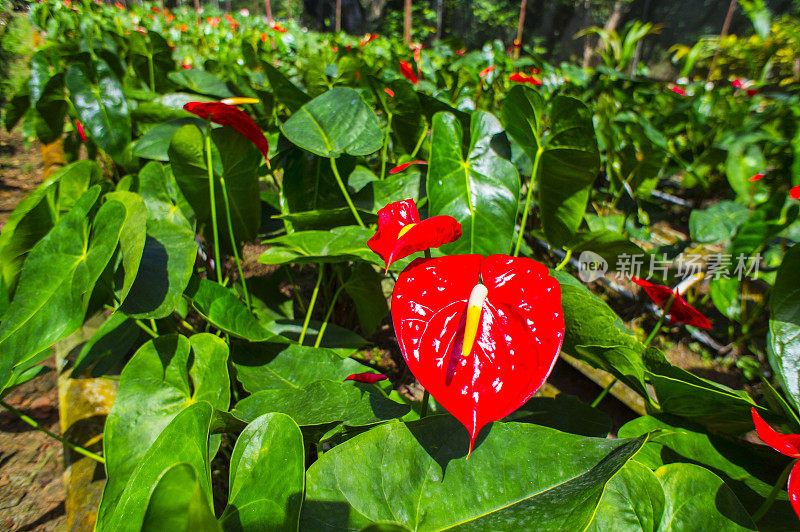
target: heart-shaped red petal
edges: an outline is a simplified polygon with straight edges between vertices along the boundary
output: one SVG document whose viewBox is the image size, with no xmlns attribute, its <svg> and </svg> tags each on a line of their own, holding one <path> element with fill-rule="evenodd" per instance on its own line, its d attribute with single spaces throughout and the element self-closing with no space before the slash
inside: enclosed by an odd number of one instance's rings
<svg viewBox="0 0 800 532">
<path fill-rule="evenodd" d="M 269 143 L 261 130 L 250 117 L 245 112 L 234 106 L 219 102 L 190 102 L 184 105 L 184 110 L 194 114 L 204 119 L 208 119 L 218 124 L 231 127 L 236 130 L 250 140 L 261 152 L 269 164 Z"/>
<path fill-rule="evenodd" d="M 403 355 L 412 373 L 440 404 L 464 424 L 470 435 L 470 451 L 481 428 L 486 424 L 504 417 L 525 403 L 545 381 L 558 357 L 564 334 L 564 323 L 559 285 L 543 265 L 531 259 L 497 255 L 486 257 L 478 255 L 462 255 L 428 259 L 416 259 L 400 276 L 393 291 L 392 312 L 395 329 Z M 487 294 L 482 306 L 476 339 L 468 356 L 462 356 L 467 305 L 472 289 L 481 282 L 486 288 Z"/>
</svg>

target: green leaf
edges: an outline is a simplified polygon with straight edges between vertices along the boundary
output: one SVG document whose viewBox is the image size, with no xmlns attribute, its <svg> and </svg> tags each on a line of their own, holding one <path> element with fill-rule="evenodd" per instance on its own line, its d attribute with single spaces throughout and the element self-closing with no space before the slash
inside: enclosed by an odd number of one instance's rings
<svg viewBox="0 0 800 532">
<path fill-rule="evenodd" d="M 657 531 L 664 511 L 665 499 L 664 490 L 655 474 L 637 461 L 638 457 L 629 461 L 607 485 L 593 521 L 586 530 L 591 532 L 632 530 Z"/>
<path fill-rule="evenodd" d="M 265 241 L 270 247 L 259 257 L 258 261 L 265 264 L 275 264 L 296 263 L 300 264 L 326 262 L 347 262 L 359 259 L 379 264 L 382 260 L 367 247 L 366 243 L 374 234 L 373 230 L 356 226 L 341 226 L 328 231 L 300 231 Z"/>
<path fill-rule="evenodd" d="M 375 332 L 389 312 L 388 306 L 382 290 L 382 276 L 368 263 L 358 262 L 350 270 L 350 275 L 344 286 L 345 290 L 352 299 L 355 304 L 356 311 L 363 333 L 368 336 Z"/>
<path fill-rule="evenodd" d="M 723 315 L 732 320 L 740 321 L 741 317 L 741 303 L 739 299 L 739 280 L 733 277 L 729 278 L 721 277 L 715 277 L 711 280 L 710 287 L 710 293 L 715 306 Z"/>
<path fill-rule="evenodd" d="M 64 96 L 64 83 L 65 77 L 63 72 L 58 72 L 48 79 L 43 88 L 43 92 L 30 111 L 36 135 L 42 143 L 47 144 L 54 142 L 62 136 L 68 106 Z"/>
<path fill-rule="evenodd" d="M 297 530 L 304 489 L 305 473 L 305 457 L 302 433 L 296 423 L 287 416 L 278 413 L 264 415 L 254 420 L 239 436 L 231 456 L 228 504 L 220 519 L 225 531 L 272 531 Z"/>
<path fill-rule="evenodd" d="M 143 199 L 148 212 L 145 243 L 137 274 L 130 291 L 121 306 L 121 310 L 128 315 L 141 318 L 162 318 L 172 313 L 181 301 L 181 296 L 191 277 L 197 253 L 194 229 L 171 199 L 166 188 L 167 177 L 161 164 L 151 161 L 139 172 L 139 192 Z"/>
<path fill-rule="evenodd" d="M 763 246 L 796 220 L 800 209 L 796 202 L 791 203 L 784 209 L 786 203 L 793 201 L 780 194 L 774 194 L 767 202 L 757 207 L 743 224 L 732 240 L 729 251 L 733 259 L 737 259 L 740 255 L 751 256 Z"/>
<path fill-rule="evenodd" d="M 800 411 L 800 245 L 795 244 L 787 252 L 779 268 L 770 297 L 769 306 L 770 310 L 769 331 L 767 342 L 769 361 L 788 399 L 797 411 Z"/>
<path fill-rule="evenodd" d="M 692 210 L 689 219 L 689 226 L 692 239 L 696 242 L 703 243 L 717 243 L 730 240 L 748 217 L 749 212 L 746 206 L 732 201 L 722 201 L 702 210 Z"/>
<path fill-rule="evenodd" d="M 567 247 L 575 253 L 579 253 L 586 250 L 591 251 L 601 256 L 610 264 L 616 264 L 622 255 L 645 255 L 645 252 L 628 238 L 621 234 L 613 231 L 602 230 L 585 233 L 577 233 L 574 238 Z"/>
<path fill-rule="evenodd" d="M 134 156 L 166 162 L 169 161 L 169 156 L 168 151 L 171 139 L 177 130 L 186 125 L 192 124 L 200 128 L 204 127 L 205 121 L 195 116 L 173 119 L 166 123 L 160 124 L 150 129 L 135 142 L 132 147 L 132 152 Z"/>
<path fill-rule="evenodd" d="M 25 262 L 14 299 L 11 303 L 0 326 L 0 386 L 7 383 L 13 366 L 27 359 L 70 334 L 81 325 L 85 314 L 88 296 L 116 249 L 125 215 L 125 208 L 118 201 L 107 201 L 97 212 L 93 220 L 91 237 L 86 224 L 89 212 L 97 200 L 101 188 L 97 185 L 85 193 L 70 212 L 43 238 L 32 249 Z"/>
<path fill-rule="evenodd" d="M 345 358 L 351 356 L 360 348 L 369 344 L 363 337 L 352 331 L 334 324 L 328 323 L 325 329 L 323 338 L 319 346 L 327 348 Z M 304 327 L 304 320 L 295 320 L 279 319 L 269 325 L 269 330 L 293 341 L 297 342 Z M 310 320 L 307 327 L 304 342 L 308 345 L 316 344 L 316 340 L 323 323 L 316 320 Z"/>
<path fill-rule="evenodd" d="M 289 221 L 296 231 L 311 230 L 329 230 L 352 223 L 353 219 L 352 212 L 349 207 L 338 207 L 340 208 L 305 211 L 274 216 L 273 218 Z M 378 218 L 373 212 L 360 209 L 357 209 L 362 220 L 368 225 L 376 223 Z"/>
<path fill-rule="evenodd" d="M 377 118 L 371 108 L 364 103 L 357 91 L 351 88 L 337 87 L 317 97 L 295 112 L 281 127 L 282 133 L 293 143 L 302 148 L 322 157 L 335 158 L 345 153 L 354 156 L 371 154 L 381 148 L 382 135 Z"/>
<path fill-rule="evenodd" d="M 349 426 L 364 426 L 402 417 L 410 411 L 410 407 L 393 401 L 387 398 L 373 385 L 350 382 L 336 382 L 328 380 L 318 380 L 302 388 L 285 388 L 259 391 L 238 402 L 232 413 L 242 420 L 252 420 L 266 413 L 277 412 L 287 414 L 300 426 L 310 426 L 341 422 Z"/>
<path fill-rule="evenodd" d="M 208 437 L 213 409 L 207 402 L 189 404 L 172 418 L 152 443 L 144 447 L 144 451 L 126 472 L 126 478 L 122 479 L 119 471 L 109 468 L 108 451 L 114 448 L 115 443 L 109 443 L 107 426 L 104 444 L 107 460 L 106 465 L 108 477 L 98 513 L 96 529 L 101 532 L 106 530 L 121 531 L 140 531 L 143 525 L 151 492 L 159 480 L 172 466 L 185 462 L 199 472 L 197 476 L 201 491 L 206 501 L 211 501 L 210 468 Z M 123 445 L 117 449 L 122 453 L 129 451 Z"/>
<path fill-rule="evenodd" d="M 142 331 L 133 320 L 121 312 L 116 312 L 106 319 L 92 336 L 82 347 L 76 359 L 71 375 L 78 376 L 94 364 L 104 361 L 92 370 L 92 376 L 99 376 L 105 373 L 107 369 L 112 367 L 123 360 L 139 339 Z"/>
<path fill-rule="evenodd" d="M 179 85 L 197 93 L 220 98 L 226 98 L 235 96 L 226 85 L 226 83 L 210 73 L 199 69 L 190 69 L 170 72 L 167 76 L 170 80 Z"/>
<path fill-rule="evenodd" d="M 503 122 L 510 136 L 521 145 L 533 162 L 540 156 L 538 174 L 531 179 L 538 185 L 539 213 L 544 231 L 549 243 L 555 246 L 564 246 L 570 242 L 578 229 L 584 215 L 592 185 L 599 170 L 600 158 L 592 120 L 592 113 L 588 106 L 576 99 L 559 95 L 552 99 L 548 120 L 544 118 L 545 106 L 544 100 L 534 89 L 518 85 L 510 90 L 501 110 Z"/>
<path fill-rule="evenodd" d="M 167 469 L 158 481 L 149 500 L 142 527 L 142 532 L 159 532 L 165 530 L 180 532 L 218 532 L 220 528 L 207 499 L 195 469 L 190 463 L 181 462 Z"/>
<path fill-rule="evenodd" d="M 433 120 L 427 191 L 430 215 L 448 215 L 453 217 L 461 224 L 462 234 L 460 239 L 441 248 L 447 254 L 474 253 L 486 255 L 497 253 L 509 253 L 512 247 L 519 197 L 519 177 L 515 167 L 510 161 L 510 147 L 498 119 L 488 113 L 479 111 L 472 114 L 469 146 L 462 146 L 462 128 L 454 115 L 447 113 L 437 113 Z"/>
<path fill-rule="evenodd" d="M 126 100 L 120 83 L 107 64 L 102 59 L 97 59 L 92 62 L 93 73 L 84 63 L 72 63 L 66 75 L 66 84 L 79 117 L 85 128 L 88 137 L 120 164 L 124 161 L 124 153 L 131 140 L 131 121 Z"/>
<path fill-rule="evenodd" d="M 117 273 L 122 275 L 122 285 L 118 290 L 118 299 L 124 302 L 132 287 L 137 275 L 145 246 L 148 211 L 141 195 L 132 192 L 124 191 L 116 191 L 105 195 L 106 201 L 116 201 L 123 205 L 126 211 L 125 218 L 119 238 L 122 257 L 122 264 Z"/>
<path fill-rule="evenodd" d="M 297 112 L 302 106 L 311 100 L 309 96 L 290 81 L 283 73 L 268 62 L 262 60 L 261 64 L 267 76 L 270 85 L 275 94 L 276 98 L 288 108 L 293 113 Z"/>
<path fill-rule="evenodd" d="M 277 340 L 276 335 L 268 330 L 247 308 L 234 291 L 215 282 L 199 277 L 193 277 L 185 292 L 186 297 L 190 300 L 194 309 L 198 312 L 212 325 L 235 336 L 254 342 L 259 342 L 269 340 Z"/>
<path fill-rule="evenodd" d="M 359 529 L 375 521 L 397 522 L 413 530 L 437 530 L 454 527 L 467 530 L 582 530 L 589 524 L 607 483 L 645 443 L 646 437 L 634 440 L 611 440 L 570 435 L 556 430 L 525 423 L 494 423 L 482 431 L 471 457 L 467 460 L 468 434 L 461 424 L 449 416 L 431 416 L 416 422 L 384 424 L 352 438 L 324 454 L 307 472 L 306 498 L 301 515 L 301 528 L 319 530 Z"/>
<path fill-rule="evenodd" d="M 352 359 L 342 359 L 334 350 L 292 344 L 237 342 L 232 345 L 232 361 L 236 369 L 236 376 L 246 391 L 253 393 L 263 390 L 301 388 L 319 380 L 341 381 L 351 374 L 368 371 L 367 367 Z"/>
<path fill-rule="evenodd" d="M 563 432 L 587 436 L 602 437 L 607 437 L 611 429 L 611 420 L 605 413 L 582 402 L 575 396 L 560 393 L 554 397 L 535 397 L 531 399 L 513 413 L 502 420 L 506 422 L 512 421 L 530 423 L 557 429 Z"/>
</svg>

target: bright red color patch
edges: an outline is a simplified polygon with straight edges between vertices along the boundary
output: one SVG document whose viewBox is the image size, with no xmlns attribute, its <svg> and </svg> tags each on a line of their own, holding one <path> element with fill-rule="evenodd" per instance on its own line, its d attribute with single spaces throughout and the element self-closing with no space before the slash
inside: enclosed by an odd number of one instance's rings
<svg viewBox="0 0 800 532">
<path fill-rule="evenodd" d="M 672 86 L 671 89 L 673 92 L 681 96 L 687 96 L 687 92 L 682 88 L 677 86 Z"/>
<path fill-rule="evenodd" d="M 375 234 L 367 243 L 368 247 L 386 262 L 386 273 L 392 263 L 414 253 L 427 250 L 432 247 L 437 247 L 456 240 L 462 235 L 461 226 L 454 218 L 445 215 L 435 216 L 421 222 L 415 203 L 411 198 L 403 201 L 390 203 L 378 211 L 378 228 Z"/>
<path fill-rule="evenodd" d="M 353 374 L 345 378 L 344 381 L 352 380 L 358 382 L 363 383 L 367 383 L 372 384 L 376 382 L 388 379 L 388 377 L 383 374 L 368 372 Z"/>
<path fill-rule="evenodd" d="M 509 76 L 509 80 L 513 82 L 526 83 L 532 84 L 538 86 L 542 84 L 542 82 L 539 78 L 523 73 L 514 73 Z"/>
<path fill-rule="evenodd" d="M 755 408 L 751 408 L 751 412 L 754 424 L 758 435 L 761 440 L 775 450 L 785 455 L 795 458 L 800 458 L 800 434 L 783 434 L 776 431 L 760 417 Z M 791 504 L 796 514 L 800 517 L 800 462 L 796 462 L 792 470 L 788 482 L 788 491 Z"/>
<path fill-rule="evenodd" d="M 480 71 L 479 76 L 480 78 L 484 78 L 497 67 L 494 65 L 487 67 Z"/>
<path fill-rule="evenodd" d="M 800 200 L 800 186 L 795 186 L 790 189 L 789 194 L 792 199 L 796 200 Z"/>
<path fill-rule="evenodd" d="M 392 303 L 393 322 L 401 350 L 409 368 L 425 389 L 467 428 L 470 436 L 470 454 L 480 429 L 487 423 L 498 420 L 520 407 L 540 388 L 552 370 L 561 347 L 565 327 L 561 302 L 560 286 L 543 265 L 531 259 L 506 256 L 459 255 L 415 260 L 400 276 L 395 286 Z M 468 355 L 462 356 L 467 305 L 472 289 L 481 282 L 488 292 L 483 302 L 475 341 Z"/>
<path fill-rule="evenodd" d="M 395 95 L 394 91 L 389 88 L 384 88 L 384 91 L 388 96 L 393 98 Z"/>
<path fill-rule="evenodd" d="M 632 281 L 642 287 L 648 296 L 660 309 L 664 310 L 674 292 L 674 298 L 667 313 L 673 321 L 684 324 L 706 329 L 711 329 L 711 323 L 705 316 L 685 301 L 682 297 L 667 286 L 657 285 L 646 280 L 633 277 Z"/>
<path fill-rule="evenodd" d="M 395 174 L 400 172 L 404 170 L 411 165 L 418 164 L 428 164 L 423 160 L 415 160 L 417 161 L 412 161 L 404 163 L 393 168 L 388 172 L 391 174 Z"/>
<path fill-rule="evenodd" d="M 79 136 L 84 143 L 87 142 L 87 138 L 85 132 L 84 126 L 80 120 L 76 120 L 75 122 L 77 133 L 78 131 Z"/>
<path fill-rule="evenodd" d="M 760 172 L 755 174 L 748 179 L 748 181 L 753 182 L 761 180 L 764 176 L 764 173 Z"/>
<path fill-rule="evenodd" d="M 413 68 L 408 62 L 400 60 L 400 68 L 401 74 L 413 84 L 418 84 L 418 79 L 416 75 L 413 70 Z"/>
<path fill-rule="evenodd" d="M 372 34 L 366 34 L 361 40 L 359 44 L 362 47 L 366 46 L 369 43 L 373 41 L 378 38 L 378 34 L 374 33 L 370 33 Z"/>
<path fill-rule="evenodd" d="M 267 161 L 269 161 L 269 145 L 267 140 L 262 131 L 248 115 L 237 107 L 219 102 L 211 102 L 207 103 L 199 102 L 189 102 L 182 107 L 187 111 L 199 116 L 204 119 L 209 119 L 213 122 L 224 126 L 228 126 L 233 128 L 250 140 L 261 152 Z"/>
</svg>

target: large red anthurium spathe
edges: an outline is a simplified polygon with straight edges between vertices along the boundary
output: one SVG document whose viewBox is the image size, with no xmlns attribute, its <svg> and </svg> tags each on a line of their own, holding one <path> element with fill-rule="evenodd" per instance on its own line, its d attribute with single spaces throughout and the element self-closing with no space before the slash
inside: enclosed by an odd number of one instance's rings
<svg viewBox="0 0 800 532">
<path fill-rule="evenodd" d="M 541 387 L 553 368 L 561 347 L 565 329 L 559 284 L 543 265 L 531 259 L 506 256 L 457 255 L 430 259 L 417 259 L 404 270 L 395 285 L 392 302 L 393 323 L 401 350 L 410 370 L 426 390 L 467 428 L 470 438 L 470 454 L 480 429 L 487 423 L 498 420 L 520 407 Z"/>
<path fill-rule="evenodd" d="M 253 143 L 261 152 L 269 165 L 269 144 L 262 131 L 246 113 L 235 106 L 221 102 L 190 102 L 184 105 L 184 110 L 215 123 L 235 129 Z"/>
<path fill-rule="evenodd" d="M 415 203 L 412 199 L 408 199 L 388 204 L 378 211 L 378 228 L 375 234 L 367 243 L 368 247 L 385 261 L 387 273 L 392 263 L 417 252 L 424 251 L 432 247 L 438 247 L 456 240 L 460 237 L 462 233 L 460 224 L 453 217 L 445 215 L 434 216 L 421 221 Z"/>
</svg>

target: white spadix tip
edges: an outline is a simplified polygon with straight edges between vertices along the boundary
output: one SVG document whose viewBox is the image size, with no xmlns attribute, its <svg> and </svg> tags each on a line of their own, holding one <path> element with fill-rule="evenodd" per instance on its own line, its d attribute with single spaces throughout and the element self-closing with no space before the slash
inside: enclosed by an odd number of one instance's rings
<svg viewBox="0 0 800 532">
<path fill-rule="evenodd" d="M 473 307 L 482 308 L 484 301 L 488 294 L 488 290 L 485 285 L 481 284 L 477 284 L 473 288 L 469 297 L 468 303 L 468 307 Z"/>
</svg>

